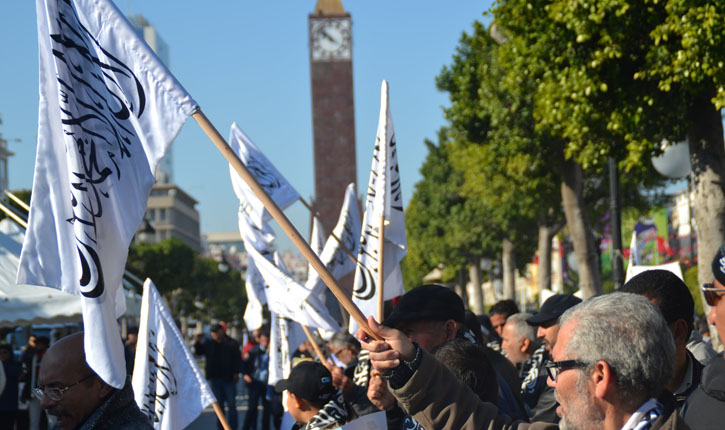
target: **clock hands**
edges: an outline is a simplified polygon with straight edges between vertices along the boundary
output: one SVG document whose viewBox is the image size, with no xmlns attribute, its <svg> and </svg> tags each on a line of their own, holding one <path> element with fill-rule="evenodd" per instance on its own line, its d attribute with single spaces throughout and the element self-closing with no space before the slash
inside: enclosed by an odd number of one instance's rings
<svg viewBox="0 0 725 430">
<path fill-rule="evenodd" d="M 334 38 L 327 32 L 325 28 L 322 28 L 320 31 L 323 37 L 330 41 L 330 42 L 337 43 L 339 42 Z"/>
</svg>

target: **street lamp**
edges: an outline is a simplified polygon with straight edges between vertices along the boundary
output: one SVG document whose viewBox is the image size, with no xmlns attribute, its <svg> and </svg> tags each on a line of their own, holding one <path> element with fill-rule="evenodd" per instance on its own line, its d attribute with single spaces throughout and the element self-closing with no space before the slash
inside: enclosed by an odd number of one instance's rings
<svg viewBox="0 0 725 430">
<path fill-rule="evenodd" d="M 142 222 L 142 226 L 138 233 L 138 241 L 146 243 L 152 242 L 155 237 L 156 230 L 153 227 L 148 219 L 145 216 Z"/>
</svg>

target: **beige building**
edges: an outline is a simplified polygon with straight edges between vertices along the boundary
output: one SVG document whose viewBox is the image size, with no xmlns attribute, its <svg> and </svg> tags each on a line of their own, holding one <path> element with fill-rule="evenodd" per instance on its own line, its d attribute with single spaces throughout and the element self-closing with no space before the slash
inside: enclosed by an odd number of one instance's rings
<svg viewBox="0 0 725 430">
<path fill-rule="evenodd" d="M 157 183 L 152 188 L 148 203 L 145 219 L 141 224 L 136 235 L 136 240 L 151 243 L 157 243 L 172 237 L 177 237 L 197 252 L 201 253 L 200 216 L 195 206 L 198 202 L 175 184 L 163 184 Z M 151 229 L 147 228 L 150 224 Z"/>
</svg>

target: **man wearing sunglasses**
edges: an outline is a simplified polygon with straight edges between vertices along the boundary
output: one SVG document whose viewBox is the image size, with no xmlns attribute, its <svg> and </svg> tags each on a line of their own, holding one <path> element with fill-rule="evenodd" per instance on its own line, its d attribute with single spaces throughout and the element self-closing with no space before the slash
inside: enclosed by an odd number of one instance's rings
<svg viewBox="0 0 725 430">
<path fill-rule="evenodd" d="M 657 308 L 644 297 L 626 293 L 613 293 L 590 299 L 566 311 L 560 318 L 560 329 L 553 351 L 553 362 L 548 364 L 549 384 L 554 387 L 560 406 L 557 411 L 561 418 L 560 425 L 537 422 L 532 423 L 514 422 L 489 403 L 480 402 L 466 386 L 457 382 L 443 366 L 424 351 L 414 345 L 399 331 L 379 325 L 369 317 L 370 330 L 384 341 L 370 340 L 361 329 L 357 334 L 363 347 L 369 351 L 372 364 L 380 372 L 387 375 L 391 391 L 405 409 L 426 428 L 469 430 L 532 430 L 557 429 L 630 430 L 689 429 L 675 410 L 659 403 L 656 398 L 672 375 L 674 364 L 674 344 L 666 322 Z"/>
<path fill-rule="evenodd" d="M 47 351 L 41 364 L 37 386 L 33 388 L 33 395 L 40 399 L 42 408 L 57 418 L 56 428 L 64 430 L 76 429 L 81 430 L 101 429 L 130 430 L 134 429 L 147 430 L 153 429 L 147 418 L 137 407 L 129 379 L 124 387 L 120 390 L 115 389 L 104 382 L 92 371 L 85 361 L 83 338 L 83 331 L 68 336 L 59 340 Z"/>
<path fill-rule="evenodd" d="M 722 429 L 725 422 L 725 359 L 720 356 L 712 359 L 703 371 L 700 384 L 692 395 L 688 399 L 688 408 L 685 412 L 684 417 L 687 423 L 694 429 Z M 718 335 L 721 341 L 725 341 L 725 295 L 725 244 L 719 248 L 711 264 L 714 280 L 713 284 L 705 284 L 701 288 L 707 303 L 711 308 L 707 320 L 716 327 Z"/>
</svg>

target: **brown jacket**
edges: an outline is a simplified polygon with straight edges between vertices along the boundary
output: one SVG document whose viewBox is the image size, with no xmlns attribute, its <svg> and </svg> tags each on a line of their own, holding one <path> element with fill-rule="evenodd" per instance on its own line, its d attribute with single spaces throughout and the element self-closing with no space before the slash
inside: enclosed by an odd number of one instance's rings
<svg viewBox="0 0 725 430">
<path fill-rule="evenodd" d="M 499 413 L 495 405 L 483 402 L 464 384 L 460 382 L 439 362 L 429 354 L 421 351 L 422 357 L 418 368 L 408 382 L 400 389 L 389 388 L 404 409 L 426 429 L 439 430 L 558 430 L 557 424 L 539 422 L 527 423 L 520 421 L 513 421 L 508 417 Z M 653 425 L 652 430 L 690 430 L 676 412 L 661 416 Z"/>
</svg>

